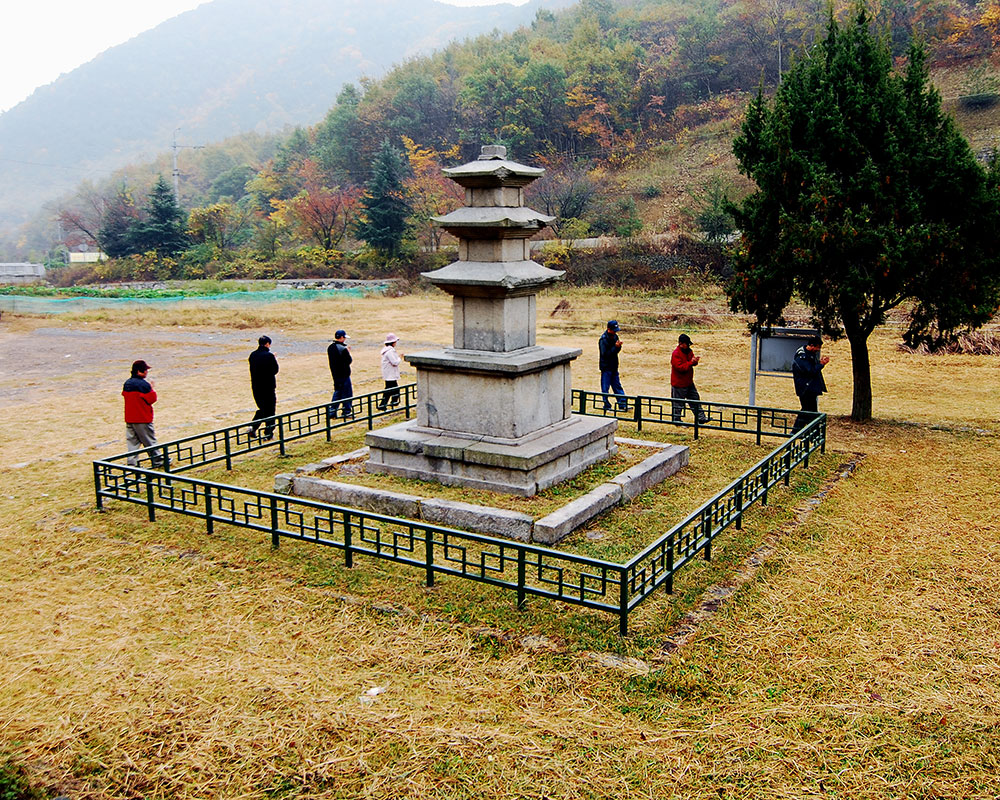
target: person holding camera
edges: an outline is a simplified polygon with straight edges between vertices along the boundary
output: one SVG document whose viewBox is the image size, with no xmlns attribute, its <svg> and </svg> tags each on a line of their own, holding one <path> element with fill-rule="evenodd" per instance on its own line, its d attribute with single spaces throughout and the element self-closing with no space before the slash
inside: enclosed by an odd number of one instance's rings
<svg viewBox="0 0 1000 800">
<path fill-rule="evenodd" d="M 678 338 L 678 345 L 673 352 L 671 358 L 671 378 L 672 418 L 673 422 L 681 422 L 685 399 L 688 403 L 696 419 L 699 424 L 705 424 L 710 420 L 699 402 L 700 396 L 693 379 L 694 369 L 700 362 L 700 357 L 695 355 L 691 347 L 692 342 L 688 334 L 681 334 Z"/>
</svg>

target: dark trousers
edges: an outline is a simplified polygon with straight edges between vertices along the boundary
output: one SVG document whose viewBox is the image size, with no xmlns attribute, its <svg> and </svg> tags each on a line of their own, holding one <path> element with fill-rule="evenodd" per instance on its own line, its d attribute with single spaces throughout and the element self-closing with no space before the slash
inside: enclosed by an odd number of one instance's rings
<svg viewBox="0 0 1000 800">
<path fill-rule="evenodd" d="M 617 400 L 619 410 L 627 410 L 627 402 L 623 399 L 625 394 L 621 384 L 618 371 L 601 371 L 601 392 L 606 395 L 612 392 L 623 397 Z M 610 410 L 612 407 L 608 397 L 604 397 L 604 410 Z"/>
<path fill-rule="evenodd" d="M 343 407 L 343 416 L 345 419 L 353 416 L 353 411 L 352 404 L 349 400 L 353 395 L 353 389 L 351 381 L 349 377 L 334 381 L 334 390 L 328 410 L 328 417 L 337 418 L 339 408 Z"/>
<path fill-rule="evenodd" d="M 814 394 L 804 394 L 799 396 L 800 402 L 800 410 L 804 412 L 818 412 L 818 395 Z M 815 418 L 810 414 L 800 414 L 796 418 L 791 432 L 793 435 L 806 426 L 807 424 Z"/>
<path fill-rule="evenodd" d="M 672 408 L 672 420 L 675 422 L 680 422 L 682 417 L 685 403 L 682 401 L 686 400 L 699 424 L 703 424 L 708 422 L 708 417 L 704 412 L 699 401 L 701 396 L 693 383 L 690 386 L 684 387 L 671 386 Z"/>
<path fill-rule="evenodd" d="M 257 406 L 257 410 L 254 416 L 251 426 L 251 435 L 256 435 L 258 429 L 261 423 L 260 421 L 274 416 L 276 412 L 276 394 L 273 392 L 269 393 L 263 392 L 258 393 L 254 393 L 254 399 Z M 264 424 L 264 436 L 269 439 L 273 434 L 275 423 L 275 419 L 269 419 Z"/>
<path fill-rule="evenodd" d="M 397 380 L 385 380 L 385 389 L 380 400 L 377 405 L 380 410 L 384 410 L 389 405 L 395 406 L 400 404 L 400 393 Z"/>
</svg>

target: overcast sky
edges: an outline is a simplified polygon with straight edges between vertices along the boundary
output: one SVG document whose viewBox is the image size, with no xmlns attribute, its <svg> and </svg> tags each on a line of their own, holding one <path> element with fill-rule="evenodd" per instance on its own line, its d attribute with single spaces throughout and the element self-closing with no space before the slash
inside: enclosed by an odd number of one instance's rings
<svg viewBox="0 0 1000 800">
<path fill-rule="evenodd" d="M 52 82 L 60 76 L 87 62 L 106 49 L 122 43 L 170 18 L 202 5 L 206 0 L 8 0 L 4 5 L 2 23 L 4 36 L 0 42 L 0 112 L 6 111 L 30 95 L 34 89 Z M 468 6 L 489 4 L 498 0 L 440 0 L 453 5 Z M 515 6 L 527 0 L 506 0 Z"/>
</svg>

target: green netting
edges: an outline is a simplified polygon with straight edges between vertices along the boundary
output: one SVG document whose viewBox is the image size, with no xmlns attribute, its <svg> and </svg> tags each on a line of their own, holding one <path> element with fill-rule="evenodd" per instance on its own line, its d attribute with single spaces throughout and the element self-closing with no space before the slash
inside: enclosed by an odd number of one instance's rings
<svg viewBox="0 0 1000 800">
<path fill-rule="evenodd" d="M 132 305 L 195 305 L 208 302 L 235 305 L 246 305 L 290 301 L 314 300 L 333 297 L 361 297 L 368 294 L 386 291 L 387 283 L 339 289 L 305 289 L 281 288 L 259 291 L 241 291 L 182 296 L 150 297 L 78 297 L 64 298 L 34 297 L 15 295 L 0 295 L 0 311 L 29 314 L 48 314 L 114 308 Z"/>
</svg>

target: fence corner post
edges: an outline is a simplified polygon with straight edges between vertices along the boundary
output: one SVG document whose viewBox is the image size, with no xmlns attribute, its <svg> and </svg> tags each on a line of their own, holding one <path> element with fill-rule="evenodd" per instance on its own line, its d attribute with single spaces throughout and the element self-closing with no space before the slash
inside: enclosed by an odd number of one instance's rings
<svg viewBox="0 0 1000 800">
<path fill-rule="evenodd" d="M 622 637 L 628 636 L 628 621 L 629 605 L 627 571 L 627 567 L 622 567 L 620 571 L 619 592 L 619 632 Z"/>
<path fill-rule="evenodd" d="M 101 481 L 100 474 L 100 469 L 96 460 L 93 464 L 94 484 L 95 488 L 96 508 L 99 512 L 103 510 L 103 502 Z"/>
</svg>

